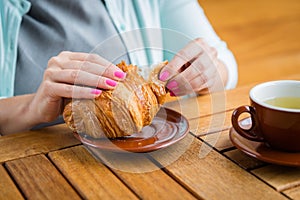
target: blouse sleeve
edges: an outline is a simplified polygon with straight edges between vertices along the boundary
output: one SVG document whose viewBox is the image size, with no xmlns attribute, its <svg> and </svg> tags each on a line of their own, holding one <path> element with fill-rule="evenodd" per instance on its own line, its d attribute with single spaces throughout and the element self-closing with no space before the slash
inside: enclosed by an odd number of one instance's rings
<svg viewBox="0 0 300 200">
<path fill-rule="evenodd" d="M 25 13 L 29 11 L 31 3 L 26 0 L 17 0 L 19 1 L 11 0 L 7 0 L 3 1 L 1 0 L 0 3 L 0 98 L 4 98 L 13 96 L 14 92 L 14 84 L 16 67 L 17 55 L 17 45 L 18 35 L 22 18 Z"/>
<path fill-rule="evenodd" d="M 161 2 L 160 8 L 161 16 L 161 25 L 163 29 L 172 30 L 176 31 L 184 35 L 191 40 L 197 38 L 202 38 L 211 46 L 215 48 L 218 52 L 218 59 L 224 62 L 228 70 L 228 81 L 225 89 L 230 89 L 235 87 L 237 83 L 238 76 L 237 69 L 237 64 L 235 59 L 232 53 L 228 48 L 226 43 L 220 39 L 216 33 L 205 15 L 205 13 L 196 0 L 178 0 L 174 1 L 166 0 Z M 173 40 L 173 43 L 180 45 L 180 49 L 184 47 L 182 43 L 177 41 L 175 43 Z"/>
</svg>

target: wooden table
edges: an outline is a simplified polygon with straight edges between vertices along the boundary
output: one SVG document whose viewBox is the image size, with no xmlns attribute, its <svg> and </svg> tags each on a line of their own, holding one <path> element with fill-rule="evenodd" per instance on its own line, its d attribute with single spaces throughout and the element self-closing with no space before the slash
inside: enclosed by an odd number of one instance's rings
<svg viewBox="0 0 300 200">
<path fill-rule="evenodd" d="M 231 125 L 230 121 L 232 110 L 241 104 L 248 104 L 248 93 L 253 84 L 215 95 L 209 95 L 182 100 L 180 104 L 172 102 L 167 106 L 183 112 L 188 119 L 191 127 L 190 132 L 183 140 L 165 149 L 146 154 L 131 154 L 127 155 L 109 152 L 103 154 L 100 161 L 93 156 L 73 135 L 71 131 L 63 124 L 34 131 L 31 131 L 0 137 L 0 199 L 110 199 L 232 199 L 300 199 L 300 168 L 282 166 L 265 163 L 254 158 L 248 156 L 233 146 L 228 136 Z M 214 98 L 224 98 L 221 102 L 225 107 L 213 105 Z M 300 79 L 299 73 L 288 79 Z M 198 106 L 200 112 L 195 112 Z M 110 164 L 104 165 L 104 161 Z"/>
</svg>

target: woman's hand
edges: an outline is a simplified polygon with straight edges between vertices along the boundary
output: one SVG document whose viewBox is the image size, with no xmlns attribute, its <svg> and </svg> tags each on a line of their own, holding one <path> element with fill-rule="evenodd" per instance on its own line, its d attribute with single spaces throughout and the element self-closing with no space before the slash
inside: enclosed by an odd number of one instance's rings
<svg viewBox="0 0 300 200">
<path fill-rule="evenodd" d="M 30 105 L 31 112 L 32 110 L 38 123 L 45 122 L 49 122 L 57 118 L 62 112 L 64 104 L 63 99 L 80 98 L 84 98 L 89 99 L 94 98 L 100 95 L 103 89 L 111 89 L 115 87 L 117 83 L 125 78 L 126 74 L 113 64 L 98 55 L 93 54 L 70 52 L 63 52 L 56 56 L 51 58 L 48 63 L 48 66 L 44 74 L 44 77 L 42 82 Z"/>
<path fill-rule="evenodd" d="M 177 53 L 167 66 L 162 69 L 158 78 L 163 81 L 168 81 L 166 86 L 170 91 L 171 96 L 180 96 L 189 94 L 194 92 L 198 94 L 199 93 L 204 93 L 208 91 L 214 91 L 224 89 L 224 85 L 227 81 L 227 72 L 226 68 L 222 62 L 217 59 L 217 52 L 214 48 L 209 46 L 201 39 L 195 39 Z"/>
</svg>

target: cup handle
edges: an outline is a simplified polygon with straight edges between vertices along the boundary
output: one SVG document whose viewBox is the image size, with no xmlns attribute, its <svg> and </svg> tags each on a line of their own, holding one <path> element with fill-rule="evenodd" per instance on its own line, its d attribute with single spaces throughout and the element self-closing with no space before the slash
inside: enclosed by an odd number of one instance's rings
<svg viewBox="0 0 300 200">
<path fill-rule="evenodd" d="M 248 139 L 253 141 L 257 141 L 261 142 L 265 140 L 263 138 L 261 135 L 257 135 L 259 134 L 259 124 L 256 116 L 256 112 L 254 107 L 250 106 L 241 106 L 239 107 L 233 111 L 231 120 L 232 122 L 233 128 L 242 136 Z M 252 123 L 250 128 L 249 129 L 245 129 L 240 126 L 239 121 L 239 116 L 243 113 L 249 113 L 251 118 Z"/>
</svg>

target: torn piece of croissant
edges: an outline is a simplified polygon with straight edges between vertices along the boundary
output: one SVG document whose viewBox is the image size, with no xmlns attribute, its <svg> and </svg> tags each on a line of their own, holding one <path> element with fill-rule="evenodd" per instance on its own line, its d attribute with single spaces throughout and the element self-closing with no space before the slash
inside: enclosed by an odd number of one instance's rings
<svg viewBox="0 0 300 200">
<path fill-rule="evenodd" d="M 63 117 L 67 125 L 75 132 L 82 133 L 94 138 L 101 138 L 103 137 L 114 138 L 131 135 L 131 134 L 138 133 L 144 126 L 149 125 L 165 100 L 167 92 L 165 88 L 165 83 L 158 79 L 158 74 L 161 68 L 167 64 L 167 61 L 161 63 L 156 66 L 151 73 L 148 80 L 146 80 L 138 74 L 138 68 L 132 64 L 128 65 L 123 61 L 117 65 L 120 69 L 127 73 L 125 80 L 121 82 L 112 90 L 106 90 L 102 92 L 100 96 L 94 99 L 76 99 L 66 105 L 63 113 Z"/>
</svg>

